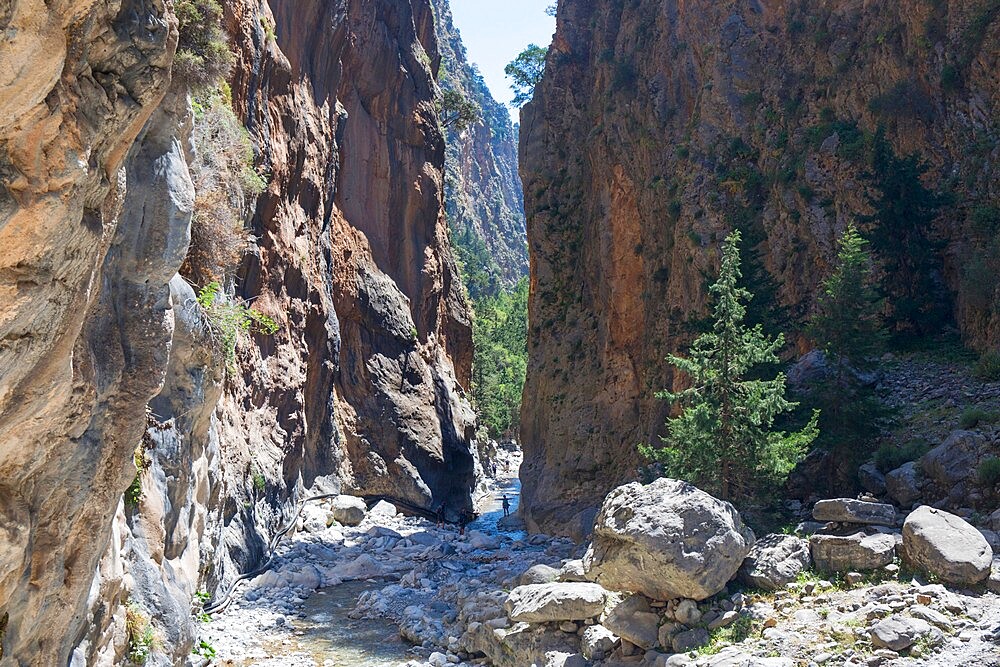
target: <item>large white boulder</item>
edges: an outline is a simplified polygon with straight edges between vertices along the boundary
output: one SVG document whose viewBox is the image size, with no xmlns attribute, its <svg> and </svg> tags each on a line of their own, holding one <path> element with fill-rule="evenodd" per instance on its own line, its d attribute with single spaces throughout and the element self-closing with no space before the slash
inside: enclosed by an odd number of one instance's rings
<svg viewBox="0 0 1000 667">
<path fill-rule="evenodd" d="M 815 520 L 822 522 L 837 522 L 891 526 L 897 525 L 895 508 L 889 504 L 869 502 L 846 498 L 837 498 L 817 501 L 813 509 L 813 516 Z"/>
<path fill-rule="evenodd" d="M 877 533 L 870 535 L 859 532 L 854 534 L 845 536 L 816 534 L 810 538 L 811 557 L 817 570 L 828 572 L 868 571 L 877 569 L 892 563 L 895 553 L 896 538 L 890 534 Z"/>
<path fill-rule="evenodd" d="M 656 600 L 667 600 L 681 597 L 702 600 L 719 592 L 736 573 L 754 542 L 753 532 L 745 526 L 734 507 L 681 480 L 661 478 L 648 485 L 633 483 L 616 488 L 606 497 L 595 521 L 592 544 L 584 560 L 587 577 L 610 590 L 637 592 Z"/>
<path fill-rule="evenodd" d="M 331 503 L 333 515 L 335 520 L 344 525 L 351 526 L 357 526 L 362 522 L 365 517 L 367 509 L 364 500 L 358 497 L 347 495 L 338 495 Z"/>
<path fill-rule="evenodd" d="M 504 607 L 509 619 L 514 622 L 541 623 L 557 621 L 571 621 L 584 620 L 598 616 L 604 611 L 606 592 L 600 585 L 589 583 L 549 583 L 519 586 L 513 589 L 506 600 Z"/>
<path fill-rule="evenodd" d="M 963 585 L 979 583 L 989 577 L 993 556 L 993 551 L 986 539 L 977 529 L 956 515 L 926 506 L 921 506 L 907 516 L 903 528 L 902 556 L 907 563 L 935 575 L 947 583 Z"/>
</svg>

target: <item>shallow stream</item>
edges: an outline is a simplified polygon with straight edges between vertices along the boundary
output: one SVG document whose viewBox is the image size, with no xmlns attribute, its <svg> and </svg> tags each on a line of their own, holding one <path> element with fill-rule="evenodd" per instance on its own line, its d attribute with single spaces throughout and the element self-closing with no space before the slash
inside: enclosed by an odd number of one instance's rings
<svg viewBox="0 0 1000 667">
<path fill-rule="evenodd" d="M 416 656 L 408 652 L 409 645 L 400 638 L 397 625 L 386 619 L 354 619 L 349 617 L 359 598 L 365 591 L 382 589 L 387 583 L 383 581 L 350 581 L 323 589 L 310 596 L 303 604 L 301 612 L 305 617 L 294 618 L 294 635 L 288 638 L 265 640 L 262 647 L 269 656 L 296 656 L 287 664 L 294 665 L 307 664 L 311 661 L 322 667 L 398 667 Z M 479 516 L 467 526 L 467 531 L 476 530 L 491 535 L 502 533 L 518 540 L 527 536 L 524 531 L 506 529 L 497 525 L 503 517 L 502 499 L 506 496 L 510 504 L 510 514 L 516 514 L 520 493 L 520 481 L 515 477 L 496 480 L 494 490 L 478 507 Z M 246 664 L 275 664 L 269 661 L 264 663 L 251 662 Z"/>
<path fill-rule="evenodd" d="M 354 607 L 359 596 L 366 591 L 383 587 L 386 583 L 371 581 L 353 581 L 326 588 L 308 598 L 303 605 L 304 619 L 297 619 L 295 623 L 296 632 L 294 639 L 277 641 L 265 647 L 277 654 L 291 651 L 307 655 L 322 667 L 395 667 L 413 657 L 407 653 L 408 645 L 400 638 L 398 627 L 387 619 L 351 619 L 348 615 Z"/>
</svg>

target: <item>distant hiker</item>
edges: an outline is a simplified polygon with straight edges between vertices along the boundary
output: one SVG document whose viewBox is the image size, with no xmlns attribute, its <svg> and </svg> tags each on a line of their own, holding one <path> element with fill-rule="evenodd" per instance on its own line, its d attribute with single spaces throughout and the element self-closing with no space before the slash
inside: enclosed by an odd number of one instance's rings
<svg viewBox="0 0 1000 667">
<path fill-rule="evenodd" d="M 505 494 L 502 498 L 502 504 L 504 518 L 510 516 L 510 502 Z"/>
<path fill-rule="evenodd" d="M 437 505 L 435 510 L 436 518 L 436 523 L 438 528 L 442 528 L 444 523 L 444 515 L 445 503 L 442 501 Z"/>
<path fill-rule="evenodd" d="M 467 509 L 463 509 L 460 513 L 459 518 L 459 526 L 460 530 L 459 532 L 460 536 L 464 536 L 465 532 L 465 528 L 467 524 L 472 522 L 474 518 L 472 512 Z"/>
</svg>

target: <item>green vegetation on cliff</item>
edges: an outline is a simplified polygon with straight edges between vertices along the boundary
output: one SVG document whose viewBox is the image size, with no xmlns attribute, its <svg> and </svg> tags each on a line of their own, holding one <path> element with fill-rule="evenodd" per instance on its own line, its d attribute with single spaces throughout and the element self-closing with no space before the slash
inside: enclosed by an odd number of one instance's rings
<svg viewBox="0 0 1000 667">
<path fill-rule="evenodd" d="M 474 347 L 473 394 L 482 427 L 494 438 L 515 436 L 519 425 L 520 404 L 525 379 L 527 359 L 527 312 L 528 278 L 522 278 L 512 290 L 499 292 L 496 296 L 488 296 L 476 301 L 473 334 Z"/>
<path fill-rule="evenodd" d="M 217 0 L 178 0 L 174 7 L 178 20 L 178 43 L 172 71 L 194 90 L 214 87 L 227 75 L 234 62 L 234 57 L 229 47 L 226 33 L 222 30 L 223 9 Z"/>
<path fill-rule="evenodd" d="M 505 74 L 513 80 L 511 87 L 514 93 L 512 104 L 517 107 L 521 107 L 532 99 L 535 87 L 540 81 L 544 71 L 547 49 L 534 44 L 529 44 L 516 58 L 505 67 Z"/>
</svg>

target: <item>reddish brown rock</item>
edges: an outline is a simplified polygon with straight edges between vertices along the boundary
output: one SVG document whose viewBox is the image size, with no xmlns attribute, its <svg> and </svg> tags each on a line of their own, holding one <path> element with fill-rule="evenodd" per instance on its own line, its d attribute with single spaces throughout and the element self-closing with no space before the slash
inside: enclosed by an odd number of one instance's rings
<svg viewBox="0 0 1000 667">
<path fill-rule="evenodd" d="M 521 509 L 531 528 L 576 534 L 609 489 L 634 476 L 638 442 L 656 443 L 669 408 L 653 394 L 676 383 L 665 357 L 690 341 L 696 320 L 706 315 L 707 286 L 717 270 L 719 243 L 734 226 L 741 226 L 758 267 L 744 266 L 747 276 L 760 269 L 775 284 L 776 303 L 787 307 L 796 325 L 807 315 L 835 254 L 836 239 L 849 223 L 871 213 L 862 150 L 851 127 L 873 133 L 880 124 L 898 155 L 917 153 L 929 163 L 928 185 L 949 185 L 961 206 L 943 208 L 936 230 L 948 243 L 943 255 L 946 282 L 957 298 L 954 311 L 968 340 L 981 349 L 998 342 L 997 313 L 966 278 L 988 243 L 970 228 L 970 208 L 997 203 L 998 30 L 997 20 L 976 22 L 978 8 L 961 1 L 876 3 L 841 0 L 817 3 L 567 0 L 559 4 L 558 26 L 543 78 L 521 116 L 520 152 L 531 261 L 529 368 L 522 411 L 523 493 Z"/>
</svg>

